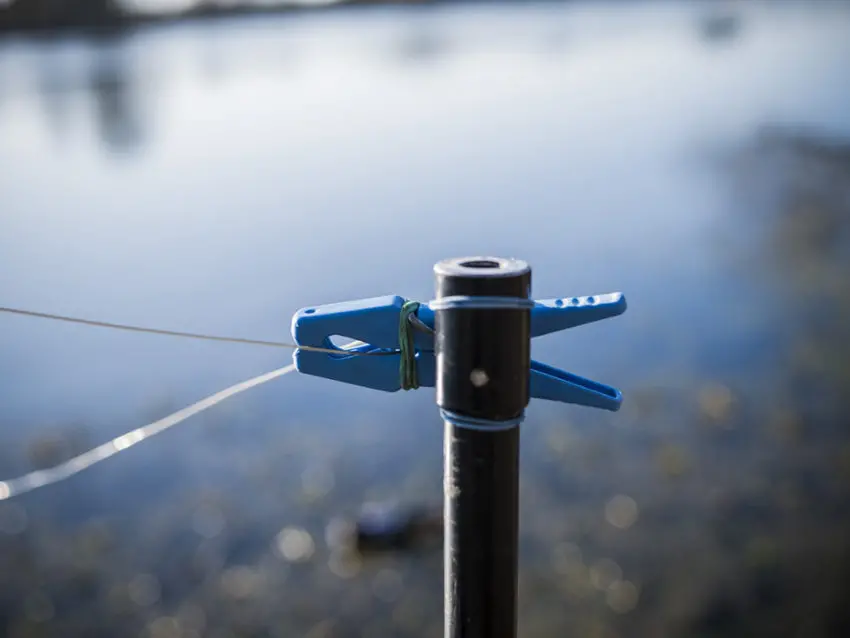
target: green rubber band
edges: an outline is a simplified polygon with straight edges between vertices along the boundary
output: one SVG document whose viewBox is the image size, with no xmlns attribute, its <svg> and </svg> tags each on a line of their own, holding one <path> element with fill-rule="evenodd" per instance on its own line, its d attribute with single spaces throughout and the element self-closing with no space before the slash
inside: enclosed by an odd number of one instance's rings
<svg viewBox="0 0 850 638">
<path fill-rule="evenodd" d="M 419 302 L 409 300 L 404 303 L 400 312 L 399 333 L 400 361 L 399 371 L 401 388 L 405 390 L 418 389 L 419 385 L 416 364 L 416 351 L 414 345 L 414 337 L 412 324 L 409 320 L 410 315 L 415 313 L 420 306 Z"/>
</svg>

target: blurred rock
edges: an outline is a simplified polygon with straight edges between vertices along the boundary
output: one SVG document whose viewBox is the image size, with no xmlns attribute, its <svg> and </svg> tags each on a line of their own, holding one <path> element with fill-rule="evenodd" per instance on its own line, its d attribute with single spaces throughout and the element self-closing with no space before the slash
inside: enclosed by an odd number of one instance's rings
<svg viewBox="0 0 850 638">
<path fill-rule="evenodd" d="M 663 475 L 672 478 L 679 477 L 685 474 L 690 470 L 691 462 L 688 454 L 682 446 L 669 443 L 664 443 L 659 446 L 655 453 L 655 464 Z"/>
<path fill-rule="evenodd" d="M 638 605 L 639 593 L 638 588 L 632 583 L 628 581 L 620 581 L 613 584 L 608 590 L 606 594 L 606 602 L 611 609 L 620 614 L 624 614 L 633 610 Z"/>
<path fill-rule="evenodd" d="M 128 585 L 128 593 L 131 600 L 137 605 L 141 607 L 148 607 L 153 605 L 159 601 L 161 590 L 159 581 L 153 574 L 139 574 L 132 579 Z"/>
<path fill-rule="evenodd" d="M 726 427 L 731 427 L 730 417 L 733 404 L 733 396 L 731 390 L 725 385 L 718 383 L 712 383 L 704 386 L 700 389 L 698 396 L 698 401 L 700 409 L 705 417 L 712 423 Z"/>
<path fill-rule="evenodd" d="M 315 545 L 311 535 L 307 530 L 294 527 L 286 527 L 277 536 L 275 542 L 275 546 L 280 556 L 290 562 L 296 563 L 309 561 L 313 556 L 315 549 Z"/>
<path fill-rule="evenodd" d="M 620 494 L 609 500 L 605 507 L 605 517 L 609 524 L 623 530 L 627 529 L 633 525 L 638 519 L 639 508 L 635 500 L 628 496 Z"/>
<path fill-rule="evenodd" d="M 590 569 L 590 580 L 597 589 L 603 591 L 609 590 L 615 583 L 619 582 L 622 577 L 622 570 L 616 562 L 608 558 L 603 558 L 593 563 Z"/>
<path fill-rule="evenodd" d="M 326 527 L 325 537 L 329 546 L 336 551 L 357 551 L 363 553 L 387 551 L 397 551 L 425 547 L 432 547 L 442 539 L 442 509 L 400 505 L 392 502 L 371 502 L 363 505 L 356 517 L 334 517 Z"/>
</svg>

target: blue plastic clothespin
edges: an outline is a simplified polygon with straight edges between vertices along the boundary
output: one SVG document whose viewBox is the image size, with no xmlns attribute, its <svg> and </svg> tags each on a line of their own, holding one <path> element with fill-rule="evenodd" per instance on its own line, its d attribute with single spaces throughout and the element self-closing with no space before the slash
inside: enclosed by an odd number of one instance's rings
<svg viewBox="0 0 850 638">
<path fill-rule="evenodd" d="M 299 310 L 292 319 L 292 335 L 297 345 L 336 350 L 331 353 L 297 349 L 292 357 L 299 372 L 369 388 L 390 392 L 400 391 L 398 340 L 400 314 L 405 300 L 398 295 L 373 298 L 325 305 Z M 586 324 L 622 314 L 626 309 L 626 299 L 620 292 L 602 295 L 536 301 L 531 311 L 531 336 L 536 337 Z M 616 389 L 533 360 L 530 366 L 530 397 L 617 411 L 621 404 L 622 394 Z M 433 387 L 435 383 L 435 363 L 433 335 L 425 331 L 414 331 L 415 358 L 420 386 Z M 422 304 L 416 314 L 419 321 L 430 329 L 434 329 L 434 311 L 426 304 Z M 361 343 L 345 349 L 337 347 L 330 339 L 335 336 L 351 338 Z M 355 352 L 383 352 L 388 353 L 382 356 L 357 356 Z"/>
</svg>

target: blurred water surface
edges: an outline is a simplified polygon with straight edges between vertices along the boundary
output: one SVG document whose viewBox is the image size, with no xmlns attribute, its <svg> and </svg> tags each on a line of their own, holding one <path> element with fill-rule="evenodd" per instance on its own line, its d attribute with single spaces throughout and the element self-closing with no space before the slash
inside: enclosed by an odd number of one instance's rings
<svg viewBox="0 0 850 638">
<path fill-rule="evenodd" d="M 735 29 L 713 32 L 704 21 L 716 5 L 587 3 L 338 10 L 321 14 L 182 23 L 108 39 L 0 40 L 0 294 L 1 304 L 112 321 L 276 340 L 288 339 L 289 317 L 299 307 L 384 294 L 430 299 L 434 261 L 469 254 L 513 255 L 531 262 L 537 298 L 624 290 L 631 308 L 620 318 L 539 341 L 534 357 L 623 388 L 627 404 L 618 415 L 533 403 L 523 434 L 523 635 L 673 635 L 835 635 L 831 597 L 846 574 L 821 571 L 844 554 L 850 452 L 844 427 L 847 382 L 848 168 L 850 12 L 839 4 L 734 4 Z M 11 635 L 116 635 L 116 627 L 157 635 L 438 635 L 441 630 L 441 559 L 432 553 L 343 566 L 321 546 L 324 521 L 370 497 L 440 500 L 441 430 L 431 390 L 389 396 L 293 374 L 227 403 L 64 484 L 0 505 L 0 618 Z M 286 364 L 290 353 L 247 346 L 200 343 L 0 316 L 0 479 L 58 460 L 249 376 Z M 810 594 L 796 611 L 797 586 Z"/>
</svg>

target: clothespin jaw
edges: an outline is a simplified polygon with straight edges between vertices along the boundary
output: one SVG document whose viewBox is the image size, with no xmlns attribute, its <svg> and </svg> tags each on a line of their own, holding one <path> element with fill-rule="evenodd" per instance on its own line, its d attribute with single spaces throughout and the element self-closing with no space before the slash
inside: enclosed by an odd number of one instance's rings
<svg viewBox="0 0 850 638">
<path fill-rule="evenodd" d="M 292 321 L 292 336 L 299 347 L 292 356 L 298 372 L 392 393 L 401 389 L 399 369 L 401 363 L 398 340 L 400 315 L 405 301 L 401 296 L 387 296 L 305 308 L 295 314 Z M 537 300 L 531 311 L 531 337 L 537 337 L 619 315 L 626 311 L 626 299 L 620 292 L 593 296 Z M 533 360 L 530 369 L 530 397 L 617 411 L 623 397 L 616 389 Z M 414 330 L 415 363 L 420 387 L 433 387 L 436 379 L 433 334 L 426 331 Z M 416 314 L 419 322 L 428 330 L 434 330 L 434 311 L 426 304 L 422 304 Z M 357 342 L 349 347 L 337 347 L 330 338 L 335 336 L 346 337 Z M 334 350 L 330 352 L 312 352 L 309 347 Z"/>
<path fill-rule="evenodd" d="M 619 315 L 625 312 L 627 308 L 625 296 L 621 293 L 609 293 L 584 297 L 561 298 L 541 300 L 536 300 L 531 313 L 531 336 L 536 337 L 576 327 Z"/>
<path fill-rule="evenodd" d="M 398 336 L 401 310 L 405 300 L 399 296 L 385 296 L 300 309 L 293 317 L 291 331 L 296 345 L 338 351 L 338 353 L 316 352 L 300 348 L 294 352 L 293 359 L 298 372 L 392 393 L 401 389 L 399 375 L 400 358 Z M 435 368 L 433 353 L 433 336 L 426 333 L 416 333 L 414 339 L 420 384 L 433 386 L 435 381 Z M 360 342 L 344 348 L 338 346 L 332 341 L 332 337 L 342 337 L 349 341 Z"/>
</svg>

